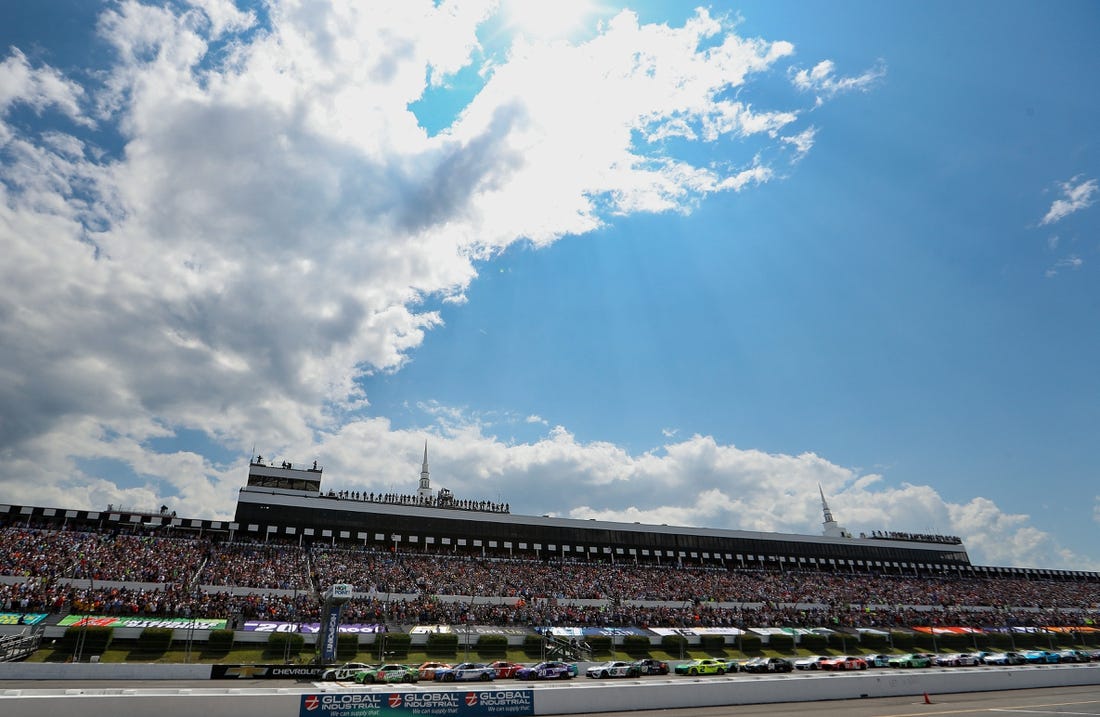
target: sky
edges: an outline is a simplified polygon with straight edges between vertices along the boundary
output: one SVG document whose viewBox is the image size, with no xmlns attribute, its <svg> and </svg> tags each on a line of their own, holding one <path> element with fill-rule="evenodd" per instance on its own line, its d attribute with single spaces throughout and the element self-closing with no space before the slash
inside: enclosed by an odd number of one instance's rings
<svg viewBox="0 0 1100 717">
<path fill-rule="evenodd" d="M 1100 120 L 1099 5 L 1090 0 L 753 2 L 467 1 L 179 0 L 167 3 L 42 0 L 0 3 L 0 503 L 78 508 L 169 506 L 185 517 L 230 518 L 251 457 L 324 465 L 324 489 L 414 492 L 426 441 L 433 485 L 467 498 L 508 502 L 513 513 L 820 535 L 822 489 L 838 522 L 855 534 L 880 530 L 960 535 L 976 565 L 1100 570 Z"/>
</svg>

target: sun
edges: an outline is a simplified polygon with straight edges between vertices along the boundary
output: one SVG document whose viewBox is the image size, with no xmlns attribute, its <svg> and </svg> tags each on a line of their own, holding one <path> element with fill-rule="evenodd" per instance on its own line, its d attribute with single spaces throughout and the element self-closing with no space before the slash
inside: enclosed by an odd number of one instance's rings
<svg viewBox="0 0 1100 717">
<path fill-rule="evenodd" d="M 596 9 L 593 0 L 502 0 L 502 7 L 505 24 L 518 33 L 533 39 L 563 39 L 584 28 L 587 23 L 592 20 Z"/>
</svg>

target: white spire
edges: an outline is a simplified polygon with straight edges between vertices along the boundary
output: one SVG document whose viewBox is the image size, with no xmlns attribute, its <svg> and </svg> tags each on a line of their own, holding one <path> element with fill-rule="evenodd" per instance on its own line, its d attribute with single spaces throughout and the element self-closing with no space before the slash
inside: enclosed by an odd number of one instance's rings
<svg viewBox="0 0 1100 717">
<path fill-rule="evenodd" d="M 821 485 L 819 483 L 819 493 L 821 498 L 824 518 L 823 527 L 823 535 L 827 537 L 842 537 L 849 538 L 853 536 L 844 528 L 838 525 L 833 516 L 826 501 Z"/>
<path fill-rule="evenodd" d="M 821 497 L 825 523 L 835 523 L 832 515 L 825 498 L 821 485 L 819 483 L 819 493 Z"/>
<path fill-rule="evenodd" d="M 427 445 L 427 441 L 425 440 L 423 461 L 418 490 L 417 495 L 424 498 L 431 498 L 432 494 L 429 481 L 428 452 Z"/>
</svg>

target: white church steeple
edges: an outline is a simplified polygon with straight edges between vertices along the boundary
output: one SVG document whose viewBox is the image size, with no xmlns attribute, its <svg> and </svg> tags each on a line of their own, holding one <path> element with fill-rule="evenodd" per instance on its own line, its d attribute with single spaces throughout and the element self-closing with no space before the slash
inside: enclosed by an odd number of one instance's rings
<svg viewBox="0 0 1100 717">
<path fill-rule="evenodd" d="M 432 491 L 430 487 L 429 480 L 428 452 L 427 447 L 427 441 L 425 441 L 423 462 L 419 485 L 417 492 L 418 497 L 430 499 L 432 496 Z"/>
<path fill-rule="evenodd" d="M 819 483 L 819 493 L 821 497 L 824 521 L 823 524 L 824 529 L 822 534 L 826 537 L 844 537 L 849 538 L 853 536 L 844 528 L 838 525 L 834 518 L 826 501 L 821 485 Z"/>
</svg>

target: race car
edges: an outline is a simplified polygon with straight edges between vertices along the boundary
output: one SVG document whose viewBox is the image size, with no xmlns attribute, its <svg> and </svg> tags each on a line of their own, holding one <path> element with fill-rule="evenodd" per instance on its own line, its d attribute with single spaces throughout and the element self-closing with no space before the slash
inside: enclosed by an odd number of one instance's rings
<svg viewBox="0 0 1100 717">
<path fill-rule="evenodd" d="M 673 672 L 678 675 L 695 675 L 714 674 L 721 675 L 726 673 L 726 665 L 724 661 L 712 658 L 703 658 L 676 665 Z"/>
<path fill-rule="evenodd" d="M 926 668 L 932 665 L 931 659 L 926 655 L 918 653 L 911 653 L 890 658 L 888 662 L 890 668 Z"/>
<path fill-rule="evenodd" d="M 588 667 L 585 675 L 589 678 L 602 679 L 618 677 L 636 677 L 640 675 L 638 669 L 633 663 L 621 661 L 610 661 L 603 663 Z"/>
<path fill-rule="evenodd" d="M 560 679 L 565 680 L 571 679 L 575 674 L 577 666 L 557 661 L 544 661 L 529 667 L 524 667 L 516 670 L 515 675 L 516 679 L 529 680 Z"/>
<path fill-rule="evenodd" d="M 932 660 L 936 666 L 971 666 L 979 664 L 979 660 L 976 655 L 969 653 L 948 653 L 938 655 Z"/>
<path fill-rule="evenodd" d="M 866 670 L 868 667 L 867 663 L 863 658 L 852 656 L 839 656 L 823 661 L 820 666 L 822 670 L 842 671 L 853 670 Z"/>
<path fill-rule="evenodd" d="M 864 657 L 865 660 L 869 668 L 880 668 L 889 667 L 888 662 L 891 656 L 886 654 L 875 654 Z"/>
<path fill-rule="evenodd" d="M 440 669 L 448 669 L 452 667 L 452 665 L 447 663 L 432 661 L 428 661 L 421 664 L 418 668 L 418 675 L 421 680 L 434 680 L 436 671 Z"/>
<path fill-rule="evenodd" d="M 1087 652 L 1074 649 L 1064 649 L 1057 652 L 1062 663 L 1087 662 L 1091 661 L 1091 655 Z"/>
<path fill-rule="evenodd" d="M 369 667 L 356 673 L 353 678 L 355 682 L 360 684 L 383 683 L 414 683 L 419 681 L 419 675 L 417 669 L 409 666 L 398 664 L 387 664 L 377 667 Z"/>
<path fill-rule="evenodd" d="M 1061 660 L 1058 653 L 1045 650 L 1029 650 L 1023 654 L 1028 663 L 1049 664 L 1059 663 Z"/>
<path fill-rule="evenodd" d="M 1028 661 L 1021 653 L 1012 651 L 998 653 L 994 652 L 986 655 L 983 662 L 988 665 L 1017 665 L 1024 664 Z"/>
<path fill-rule="evenodd" d="M 516 671 L 524 666 L 522 664 L 501 660 L 490 663 L 489 667 L 493 668 L 496 673 L 496 677 L 501 679 L 514 678 Z"/>
<path fill-rule="evenodd" d="M 488 681 L 496 679 L 495 669 L 483 663 L 465 662 L 448 668 L 440 668 L 435 671 L 434 680 L 442 682 L 467 681 Z"/>
<path fill-rule="evenodd" d="M 822 663 L 833 658 L 825 656 L 813 655 L 805 657 L 799 658 L 793 661 L 794 667 L 799 670 L 818 670 L 822 668 Z"/>
<path fill-rule="evenodd" d="M 743 671 L 754 673 L 767 673 L 792 672 L 794 668 L 793 663 L 786 659 L 778 657 L 761 657 L 750 661 L 743 666 Z"/>
<path fill-rule="evenodd" d="M 663 661 L 648 658 L 638 660 L 633 663 L 640 675 L 667 675 L 670 670 L 668 663 Z"/>
<path fill-rule="evenodd" d="M 324 681 L 339 681 L 352 680 L 355 674 L 371 667 L 367 664 L 358 662 L 350 662 L 339 666 L 326 669 L 322 672 L 321 679 Z"/>
</svg>

